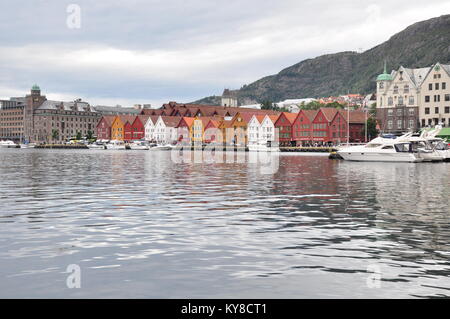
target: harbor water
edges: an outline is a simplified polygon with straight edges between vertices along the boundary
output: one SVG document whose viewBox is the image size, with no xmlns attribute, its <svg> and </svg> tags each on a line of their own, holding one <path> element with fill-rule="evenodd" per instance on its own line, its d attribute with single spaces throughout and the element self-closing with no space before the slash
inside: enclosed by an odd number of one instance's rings
<svg viewBox="0 0 450 319">
<path fill-rule="evenodd" d="M 324 155 L 280 154 L 278 169 L 272 174 L 261 174 L 256 164 L 246 161 L 239 163 L 174 163 L 169 151 L 125 151 L 2 149 L 0 153 L 0 298 L 37 298 L 413 298 L 450 296 L 450 163 L 365 163 L 330 160 Z M 71 269 L 78 269 L 80 288 L 70 286 Z"/>
</svg>

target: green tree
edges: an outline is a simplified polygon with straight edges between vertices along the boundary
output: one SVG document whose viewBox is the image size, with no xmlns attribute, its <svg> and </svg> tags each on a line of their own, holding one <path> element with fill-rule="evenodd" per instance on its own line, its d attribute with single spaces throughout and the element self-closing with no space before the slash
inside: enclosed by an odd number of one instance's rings
<svg viewBox="0 0 450 319">
<path fill-rule="evenodd" d="M 368 140 L 372 140 L 374 138 L 378 136 L 379 132 L 376 127 L 377 123 L 374 117 L 369 117 L 366 124 L 367 126 L 367 128 Z"/>
<path fill-rule="evenodd" d="M 76 140 L 81 140 L 82 139 L 82 135 L 81 131 L 77 131 L 76 138 Z"/>
<path fill-rule="evenodd" d="M 59 131 L 55 129 L 53 129 L 52 132 L 52 140 L 55 141 L 59 139 Z"/>
<path fill-rule="evenodd" d="M 376 116 L 376 103 L 372 103 L 369 109 L 369 114 L 374 117 Z"/>
<path fill-rule="evenodd" d="M 86 139 L 89 140 L 90 140 L 94 139 L 93 134 L 94 133 L 90 130 L 87 131 Z"/>
<path fill-rule="evenodd" d="M 264 100 L 260 103 L 261 105 L 261 109 L 264 110 L 273 110 L 274 108 L 273 102 L 269 100 Z"/>
</svg>

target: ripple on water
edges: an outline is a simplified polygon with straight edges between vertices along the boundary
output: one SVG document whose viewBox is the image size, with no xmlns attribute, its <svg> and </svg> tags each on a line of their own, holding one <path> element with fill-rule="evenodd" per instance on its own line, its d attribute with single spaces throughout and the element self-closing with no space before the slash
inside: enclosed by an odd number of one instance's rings
<svg viewBox="0 0 450 319">
<path fill-rule="evenodd" d="M 0 296 L 74 296 L 64 287 L 67 265 L 78 263 L 83 271 L 84 287 L 77 297 L 251 297 L 255 295 L 266 297 L 402 297 L 449 296 L 450 282 L 450 195 L 450 164 L 355 163 L 331 161 L 325 157 L 281 155 L 279 170 L 273 175 L 260 175 L 252 164 L 173 164 L 169 152 L 143 152 L 4 150 L 0 152 L 1 167 L 0 198 L 3 202 L 0 219 L 0 272 L 4 285 Z M 381 287 L 373 290 L 366 285 L 372 269 L 380 269 Z"/>
</svg>

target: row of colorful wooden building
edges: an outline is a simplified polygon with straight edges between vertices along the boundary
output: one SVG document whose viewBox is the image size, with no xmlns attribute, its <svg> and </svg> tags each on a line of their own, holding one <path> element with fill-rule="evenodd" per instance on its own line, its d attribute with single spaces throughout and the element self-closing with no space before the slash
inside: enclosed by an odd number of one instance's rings
<svg viewBox="0 0 450 319">
<path fill-rule="evenodd" d="M 295 146 L 317 144 L 339 144 L 347 141 L 347 131 L 351 142 L 365 142 L 364 128 L 368 114 L 360 110 L 340 110 L 333 108 L 321 108 L 317 110 L 302 110 L 298 113 L 279 112 L 271 110 L 264 110 L 234 107 L 227 107 L 187 104 L 180 104 L 171 102 L 158 109 L 144 109 L 140 115 L 128 115 L 102 116 L 97 125 L 97 139 L 130 141 L 143 139 L 165 144 L 177 142 L 181 140 L 191 142 L 237 144 L 261 144 L 278 139 L 280 145 L 286 145 Z"/>
</svg>

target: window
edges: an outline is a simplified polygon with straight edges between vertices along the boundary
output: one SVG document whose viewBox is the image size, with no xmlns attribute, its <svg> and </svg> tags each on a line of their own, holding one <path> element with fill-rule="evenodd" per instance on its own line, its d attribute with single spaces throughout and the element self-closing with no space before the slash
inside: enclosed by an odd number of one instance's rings
<svg viewBox="0 0 450 319">
<path fill-rule="evenodd" d="M 400 129 L 402 128 L 402 120 L 397 120 L 397 128 Z"/>
<path fill-rule="evenodd" d="M 432 90 L 433 88 L 433 86 L 431 82 L 429 85 L 429 90 Z"/>
<path fill-rule="evenodd" d="M 430 109 L 431 108 L 427 107 L 425 109 L 425 114 L 430 114 Z"/>
<path fill-rule="evenodd" d="M 392 106 L 393 104 L 393 99 L 394 98 L 390 97 L 388 99 L 388 106 Z"/>
<path fill-rule="evenodd" d="M 403 105 L 404 99 L 403 101 L 403 97 L 399 96 L 398 101 L 398 105 Z"/>
<path fill-rule="evenodd" d="M 435 114 L 438 114 L 439 112 L 439 107 L 435 107 Z"/>
<path fill-rule="evenodd" d="M 414 97 L 413 96 L 409 96 L 409 97 L 408 101 L 409 105 L 414 105 Z"/>
<path fill-rule="evenodd" d="M 402 109 L 397 109 L 397 116 L 402 116 L 403 114 Z"/>
<path fill-rule="evenodd" d="M 405 84 L 407 85 L 404 85 L 404 93 L 409 93 L 409 85 Z"/>
<path fill-rule="evenodd" d="M 425 96 L 425 101 L 426 103 L 430 102 L 430 96 Z"/>
<path fill-rule="evenodd" d="M 434 95 L 434 102 L 440 102 L 440 95 Z"/>
<path fill-rule="evenodd" d="M 399 86 L 395 85 L 393 90 L 394 94 L 397 94 L 398 92 L 398 87 Z"/>
<path fill-rule="evenodd" d="M 446 89 L 446 82 L 442 82 L 442 87 L 441 85 L 443 91 L 444 90 Z"/>
<path fill-rule="evenodd" d="M 439 83 L 435 83 L 435 89 L 438 90 L 439 90 Z"/>
<path fill-rule="evenodd" d="M 450 94 L 445 94 L 445 101 L 450 101 Z"/>
<path fill-rule="evenodd" d="M 448 106 L 445 107 L 445 112 L 446 114 L 450 113 L 450 107 Z"/>
<path fill-rule="evenodd" d="M 422 119 L 422 127 L 425 127 L 426 123 L 425 125 L 425 119 Z"/>
<path fill-rule="evenodd" d="M 409 114 L 410 116 L 414 116 L 415 114 L 415 109 L 411 108 L 409 110 Z"/>
</svg>

